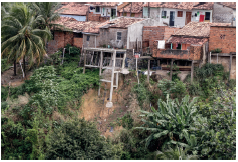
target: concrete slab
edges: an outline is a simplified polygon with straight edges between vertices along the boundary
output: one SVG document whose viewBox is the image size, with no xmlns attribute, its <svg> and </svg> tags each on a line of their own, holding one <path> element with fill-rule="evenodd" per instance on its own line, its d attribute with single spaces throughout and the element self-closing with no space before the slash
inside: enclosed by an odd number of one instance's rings
<svg viewBox="0 0 238 162">
<path fill-rule="evenodd" d="M 113 105 L 113 103 L 111 102 L 107 102 L 106 105 L 107 108 L 111 108 Z"/>
</svg>

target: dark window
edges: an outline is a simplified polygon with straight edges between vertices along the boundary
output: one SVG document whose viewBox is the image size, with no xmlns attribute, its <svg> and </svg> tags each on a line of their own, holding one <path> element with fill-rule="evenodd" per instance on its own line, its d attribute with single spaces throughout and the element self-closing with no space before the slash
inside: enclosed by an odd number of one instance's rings
<svg viewBox="0 0 238 162">
<path fill-rule="evenodd" d="M 121 32 L 117 32 L 117 40 L 121 40 Z"/>
<path fill-rule="evenodd" d="M 177 17 L 183 17 L 183 11 L 178 11 Z"/>
<path fill-rule="evenodd" d="M 124 11 L 123 16 L 127 16 L 127 13 L 125 12 Z"/>
<path fill-rule="evenodd" d="M 166 18 L 167 14 L 167 11 L 162 11 L 162 18 Z"/>
<path fill-rule="evenodd" d="M 77 38 L 83 38 L 83 37 L 82 33 L 74 33 L 74 37 Z"/>
<path fill-rule="evenodd" d="M 87 41 L 89 41 L 90 37 L 91 36 L 87 36 Z"/>
<path fill-rule="evenodd" d="M 205 12 L 205 20 L 210 20 L 210 12 Z"/>
<path fill-rule="evenodd" d="M 171 44 L 165 44 L 165 49 L 171 49 Z"/>
<path fill-rule="evenodd" d="M 96 6 L 96 12 L 100 12 L 100 7 L 98 6 Z"/>
<path fill-rule="evenodd" d="M 52 36 L 52 40 L 56 40 L 54 38 L 54 31 L 51 31 Z"/>
<path fill-rule="evenodd" d="M 182 49 L 182 45 L 180 44 L 178 44 L 177 47 L 177 49 Z"/>
<path fill-rule="evenodd" d="M 135 17 L 135 13 L 131 13 L 131 17 Z"/>
</svg>

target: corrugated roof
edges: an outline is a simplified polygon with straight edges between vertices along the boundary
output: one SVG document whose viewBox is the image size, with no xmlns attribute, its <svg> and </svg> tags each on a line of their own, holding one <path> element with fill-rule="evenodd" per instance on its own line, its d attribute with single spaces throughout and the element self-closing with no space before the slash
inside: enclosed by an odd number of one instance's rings
<svg viewBox="0 0 238 162">
<path fill-rule="evenodd" d="M 125 7 L 124 8 L 124 12 L 130 12 L 131 9 L 131 13 L 137 13 L 142 12 L 143 8 L 143 3 L 142 2 L 140 3 L 132 3 L 132 10 L 131 8 L 131 4 L 130 4 Z M 122 7 L 119 11 L 118 9 L 118 12 L 123 12 L 123 8 Z"/>
<path fill-rule="evenodd" d="M 61 14 L 72 15 L 76 15 L 85 16 L 88 10 L 88 6 L 79 4 L 68 4 L 64 6 L 59 9 L 60 13 Z"/>
<path fill-rule="evenodd" d="M 210 26 L 228 26 L 232 24 L 228 23 L 217 23 L 201 22 L 191 22 L 189 23 L 181 29 L 176 32 L 172 35 L 180 36 L 184 36 L 201 37 L 209 37 L 210 33 Z"/>
</svg>

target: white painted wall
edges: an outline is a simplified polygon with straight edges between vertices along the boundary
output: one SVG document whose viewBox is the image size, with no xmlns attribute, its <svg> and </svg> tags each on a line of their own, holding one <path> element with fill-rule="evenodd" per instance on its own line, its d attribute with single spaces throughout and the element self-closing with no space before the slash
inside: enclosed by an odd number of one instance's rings
<svg viewBox="0 0 238 162">
<path fill-rule="evenodd" d="M 157 7 L 158 8 L 154 7 L 150 7 L 150 18 L 160 18 L 161 12 L 160 13 L 161 8 Z M 148 18 L 148 7 L 143 7 L 143 18 Z"/>
<path fill-rule="evenodd" d="M 142 41 L 142 32 L 143 26 L 165 26 L 159 21 L 154 20 L 156 19 L 146 19 L 146 20 L 133 24 L 129 26 L 128 25 L 127 41 L 127 49 L 133 49 L 131 48 L 129 43 L 132 42 L 141 42 L 141 44 L 137 46 L 141 47 Z"/>
<path fill-rule="evenodd" d="M 185 26 L 186 16 L 186 12 L 192 12 L 191 22 L 192 21 L 199 22 L 199 20 L 196 20 L 195 13 L 197 13 L 199 11 L 201 15 L 202 14 L 205 15 L 205 12 L 210 12 L 210 22 L 212 22 L 212 10 L 186 10 L 177 9 L 165 8 L 161 8 L 160 13 L 161 16 L 162 16 L 162 10 L 163 11 L 167 11 L 167 15 L 166 18 L 162 18 L 162 17 L 160 19 L 160 20 L 162 23 L 165 22 L 168 24 L 169 24 L 170 16 L 170 11 L 174 11 L 175 13 L 175 19 L 174 26 L 178 27 L 182 27 Z M 178 11 L 183 11 L 183 17 L 177 17 Z"/>
<path fill-rule="evenodd" d="M 199 22 L 199 20 L 200 19 L 196 20 L 195 13 L 197 13 L 199 11 L 199 19 L 200 17 L 201 13 L 203 15 L 205 15 L 205 12 L 210 12 L 210 22 L 212 22 L 212 10 L 196 10 L 192 10 L 192 21 L 197 22 Z M 204 17 L 204 19 L 205 19 L 205 18 Z"/>
<path fill-rule="evenodd" d="M 102 17 L 109 16 L 110 18 L 111 14 L 111 9 L 116 9 L 116 17 L 117 15 L 117 6 L 112 7 L 108 7 L 100 6 L 100 12 L 96 12 L 96 7 L 95 5 L 95 9 L 89 11 L 92 12 L 95 14 L 101 14 Z M 108 14 L 107 12 L 108 9 Z"/>
</svg>

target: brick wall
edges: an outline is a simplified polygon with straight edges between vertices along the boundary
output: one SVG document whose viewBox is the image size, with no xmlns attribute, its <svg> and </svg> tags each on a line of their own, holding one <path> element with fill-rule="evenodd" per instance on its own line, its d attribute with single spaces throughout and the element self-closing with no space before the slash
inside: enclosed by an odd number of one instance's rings
<svg viewBox="0 0 238 162">
<path fill-rule="evenodd" d="M 222 49 L 222 53 L 225 53 L 236 52 L 236 28 L 234 27 L 210 27 L 210 31 L 209 46 L 209 51 L 213 50 L 217 48 L 218 48 Z"/>
<path fill-rule="evenodd" d="M 88 21 L 91 21 L 104 22 L 108 20 L 106 18 L 101 16 L 101 14 L 93 14 L 92 12 L 86 15 L 88 16 Z M 109 18 L 108 19 L 109 21 Z"/>
<path fill-rule="evenodd" d="M 157 49 L 157 41 L 154 41 L 153 46 L 152 55 L 153 57 L 171 59 L 191 60 L 200 60 L 202 56 L 202 46 L 195 46 L 191 45 L 189 49 L 190 50 L 186 50 L 168 49 Z"/>
<path fill-rule="evenodd" d="M 152 48 L 153 48 L 153 42 L 156 40 L 166 40 L 173 34 L 178 30 L 180 29 L 178 28 L 173 28 L 166 26 L 144 26 L 143 29 L 143 48 L 145 48 L 148 43 L 146 42 L 149 41 L 149 47 Z"/>
<path fill-rule="evenodd" d="M 47 54 L 51 54 L 55 52 L 60 48 L 62 48 L 66 46 L 67 44 L 74 45 L 74 37 L 72 32 L 68 32 L 54 31 L 54 40 L 50 40 L 47 45 Z"/>
<path fill-rule="evenodd" d="M 73 38 L 73 45 L 79 48 L 82 48 L 83 42 L 83 38 Z"/>
</svg>

